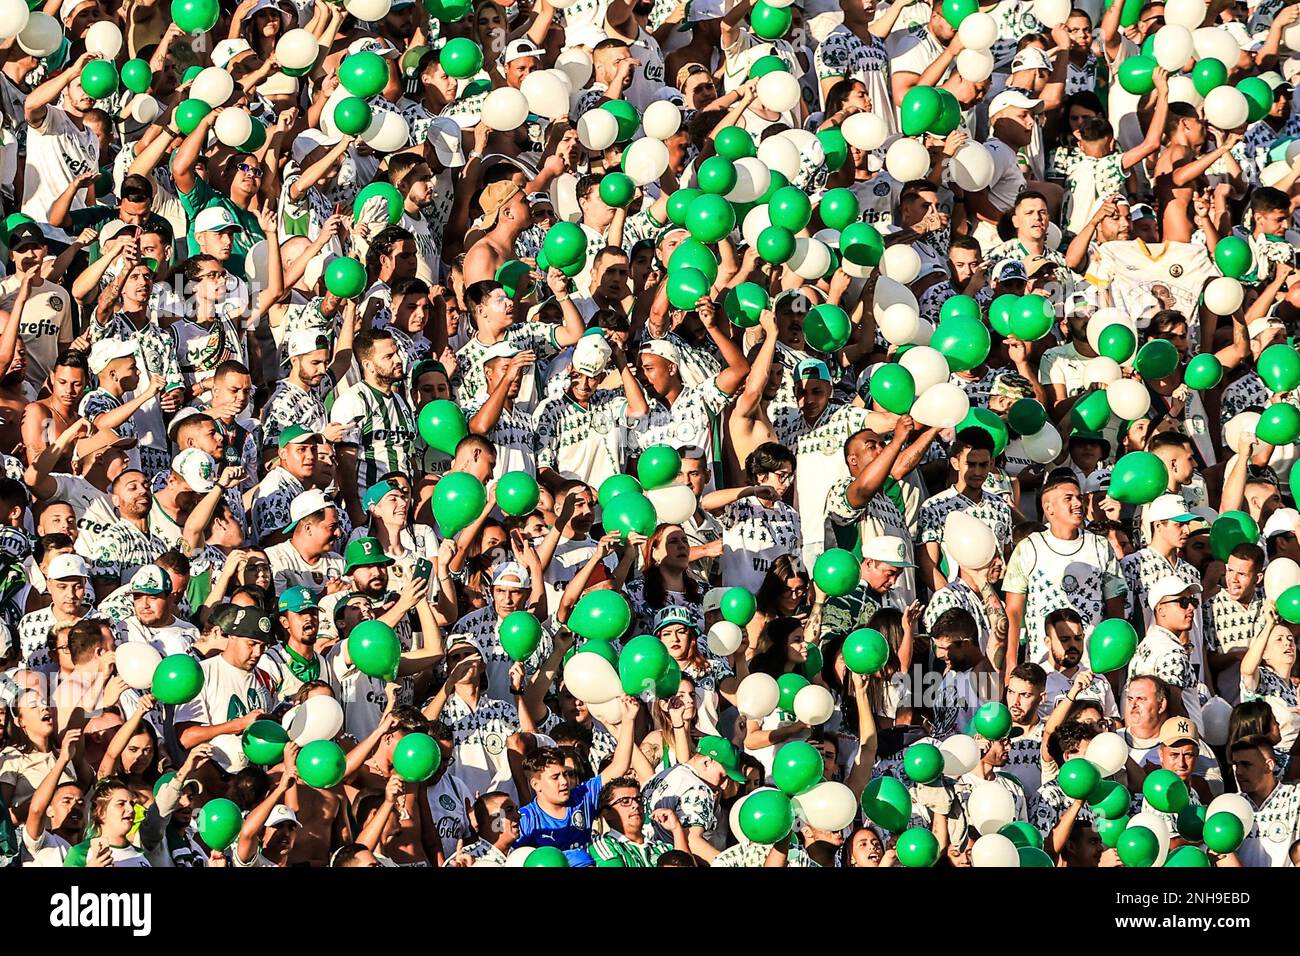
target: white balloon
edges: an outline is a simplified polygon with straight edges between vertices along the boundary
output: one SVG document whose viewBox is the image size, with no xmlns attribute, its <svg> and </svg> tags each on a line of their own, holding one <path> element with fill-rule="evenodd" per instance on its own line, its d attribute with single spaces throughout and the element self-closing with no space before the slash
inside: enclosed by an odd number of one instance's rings
<svg viewBox="0 0 1300 956">
<path fill-rule="evenodd" d="M 1292 559 L 1285 557 L 1278 557 L 1270 561 L 1265 569 L 1263 583 L 1266 597 L 1271 601 L 1276 601 L 1279 596 L 1289 588 L 1300 584 L 1300 566 Z"/>
<path fill-rule="evenodd" d="M 1199 107 L 1203 101 L 1203 97 L 1196 89 L 1194 83 L 1190 77 L 1185 75 L 1178 75 L 1168 77 L 1168 99 L 1170 103 L 1182 102 Z"/>
<path fill-rule="evenodd" d="M 1152 867 L 1162 867 L 1168 854 L 1171 835 L 1168 819 L 1165 815 L 1148 811 L 1136 814 L 1131 817 L 1126 828 L 1134 826 L 1144 827 L 1152 831 L 1159 842 L 1159 853 Z"/>
<path fill-rule="evenodd" d="M 1216 26 L 1195 28 L 1192 32 L 1195 55 L 1199 59 L 1218 59 L 1231 72 L 1239 61 L 1241 50 L 1237 40 L 1223 28 Z"/>
<path fill-rule="evenodd" d="M 967 820 L 983 835 L 995 833 L 1003 826 L 1015 819 L 1015 802 L 1010 792 L 998 782 L 985 780 L 975 783 L 968 797 L 967 804 Z"/>
<path fill-rule="evenodd" d="M 22 33 L 28 23 L 30 15 L 30 9 L 23 0 L 0 0 L 0 39 L 7 39 L 17 36 Z"/>
<path fill-rule="evenodd" d="M 1246 834 L 1249 835 L 1253 827 L 1255 815 L 1252 807 L 1247 799 L 1239 793 L 1225 793 L 1212 800 L 1206 809 L 1206 819 L 1219 812 L 1228 812 L 1238 817 Z"/>
<path fill-rule="evenodd" d="M 992 155 L 982 143 L 968 142 L 958 149 L 950 162 L 950 166 L 954 181 L 965 191 L 979 191 L 988 187 L 994 177 L 994 167 Z"/>
<path fill-rule="evenodd" d="M 809 726 L 818 726 L 830 719 L 835 709 L 834 701 L 828 689 L 818 684 L 808 684 L 796 693 L 793 703 L 794 712 L 796 719 Z"/>
<path fill-rule="evenodd" d="M 907 350 L 899 359 L 899 364 L 911 372 L 918 397 L 927 392 L 933 387 L 948 383 L 951 373 L 947 361 L 941 353 L 929 346 L 918 345 Z"/>
<path fill-rule="evenodd" d="M 1119 734 L 1112 732 L 1105 732 L 1092 739 L 1089 743 L 1086 754 L 1086 759 L 1097 767 L 1103 777 L 1110 777 L 1124 768 L 1129 757 L 1129 746 Z"/>
<path fill-rule="evenodd" d="M 282 724 L 290 740 L 300 747 L 312 742 L 332 739 L 343 727 L 344 713 L 339 703 L 333 696 L 317 695 L 308 698 L 301 704 L 294 707 L 283 717 Z"/>
<path fill-rule="evenodd" d="M 981 868 L 995 867 L 1006 868 L 1015 868 L 1020 866 L 1018 850 L 1015 844 L 1007 837 L 998 833 L 988 833 L 979 837 L 972 846 L 971 855 L 971 866 Z"/>
<path fill-rule="evenodd" d="M 944 759 L 943 775 L 950 778 L 958 778 L 969 772 L 979 764 L 981 755 L 979 746 L 970 735 L 957 734 L 947 738 L 939 744 L 939 749 Z"/>
<path fill-rule="evenodd" d="M 676 483 L 646 491 L 645 496 L 654 505 L 659 524 L 674 524 L 679 525 L 688 520 L 697 510 L 697 500 L 689 485 Z"/>
<path fill-rule="evenodd" d="M 594 67 L 591 55 L 584 50 L 577 48 L 569 48 L 561 52 L 556 61 L 556 68 L 562 70 L 568 77 L 575 89 L 581 89 L 587 86 L 594 73 Z"/>
<path fill-rule="evenodd" d="M 842 259 L 840 263 L 840 269 L 847 275 L 853 278 L 867 279 L 875 272 L 874 267 L 866 265 L 859 265 L 847 259 Z"/>
<path fill-rule="evenodd" d="M 932 427 L 951 428 L 963 421 L 970 410 L 970 400 L 965 391 L 958 385 L 948 382 L 942 382 L 928 389 L 916 399 L 910 413 L 917 423 Z"/>
<path fill-rule="evenodd" d="M 1166 21 L 1166 25 L 1160 28 L 1153 37 L 1153 52 L 1159 66 L 1163 69 L 1172 72 L 1182 69 L 1192 57 L 1194 50 L 1193 38 L 1189 28 Z"/>
<path fill-rule="evenodd" d="M 919 255 L 910 245 L 900 243 L 885 248 L 879 266 L 880 271 L 886 276 L 900 283 L 907 284 L 915 281 L 920 272 L 921 262 Z"/>
<path fill-rule="evenodd" d="M 810 826 L 832 832 L 840 831 L 851 825 L 857 814 L 857 802 L 851 789 L 841 782 L 826 781 L 792 799 L 797 811 Z"/>
<path fill-rule="evenodd" d="M 896 303 L 887 308 L 876 324 L 883 337 L 891 344 L 897 346 L 908 344 L 912 341 L 920 323 L 920 319 L 915 309 L 907 303 Z"/>
<path fill-rule="evenodd" d="M 97 53 L 106 60 L 114 60 L 121 50 L 123 43 L 123 35 L 117 24 L 107 20 L 102 20 L 91 24 L 84 33 L 84 42 L 87 52 Z"/>
<path fill-rule="evenodd" d="M 133 689 L 144 690 L 151 687 L 155 671 L 163 656 L 153 647 L 144 641 L 128 640 L 117 647 L 115 654 L 115 664 L 118 675 Z"/>
<path fill-rule="evenodd" d="M 1293 51 L 1300 51 L 1300 23 L 1295 23 L 1285 28 L 1282 35 L 1282 41 L 1284 46 Z"/>
<path fill-rule="evenodd" d="M 315 37 L 307 29 L 296 28 L 288 31 L 281 36 L 276 45 L 275 52 L 276 60 L 283 69 L 303 69 L 314 64 L 320 52 L 320 46 Z"/>
<path fill-rule="evenodd" d="M 1223 746 L 1227 742 L 1229 733 L 1229 724 L 1233 708 L 1229 703 L 1222 698 L 1216 696 L 1207 701 L 1202 707 L 1201 714 L 1201 720 L 1203 727 L 1203 739 L 1213 747 Z"/>
<path fill-rule="evenodd" d="M 519 847 L 510 851 L 503 866 L 507 867 L 523 867 L 529 855 L 534 851 L 535 847 Z"/>
<path fill-rule="evenodd" d="M 1223 433 L 1225 449 L 1234 449 L 1239 446 L 1241 438 L 1244 434 L 1255 434 L 1260 416 L 1260 412 L 1246 411 L 1235 416 L 1225 424 Z"/>
<path fill-rule="evenodd" d="M 897 303 L 906 303 L 919 313 L 919 306 L 915 296 L 907 286 L 886 276 L 882 276 L 878 279 L 873 308 L 874 316 L 879 319 L 890 306 Z"/>
<path fill-rule="evenodd" d="M 780 137 L 771 137 L 759 144 L 757 157 L 771 172 L 779 172 L 792 182 L 798 174 L 801 162 L 801 156 L 796 146 L 788 140 Z"/>
<path fill-rule="evenodd" d="M 709 630 L 706 637 L 707 645 L 711 653 L 718 657 L 728 657 L 736 652 L 740 647 L 745 633 L 739 626 L 729 621 L 722 620 L 715 623 Z"/>
<path fill-rule="evenodd" d="M 153 122 L 162 112 L 161 104 L 152 96 L 148 94 L 140 94 L 131 99 L 128 109 L 129 114 L 136 122 L 145 124 Z"/>
<path fill-rule="evenodd" d="M 491 129 L 506 132 L 517 129 L 526 121 L 529 110 L 528 99 L 519 90 L 508 87 L 502 87 L 493 90 L 487 94 L 482 104 L 481 119 Z M 598 113 L 608 117 L 616 133 L 617 123 L 613 116 L 604 110 L 591 110 L 587 115 Z M 581 140 L 581 120 L 579 127 Z"/>
<path fill-rule="evenodd" d="M 1048 29 L 1064 24 L 1068 18 L 1072 6 L 1070 0 L 1034 0 L 1032 11 L 1035 17 Z"/>
<path fill-rule="evenodd" d="M 409 125 L 404 117 L 399 113 L 387 110 L 375 110 L 368 128 L 361 135 L 362 140 L 377 153 L 388 153 L 395 152 L 406 147 L 410 137 Z"/>
<path fill-rule="evenodd" d="M 660 100 L 651 103 L 646 109 L 642 117 L 642 125 L 646 136 L 660 140 L 665 140 L 677 133 L 681 126 L 682 115 L 679 109 L 671 102 L 664 100 Z"/>
<path fill-rule="evenodd" d="M 743 157 L 733 163 L 737 176 L 736 185 L 724 197 L 731 202 L 752 202 L 764 194 L 770 185 L 771 177 L 768 168 L 757 157 Z"/>
<path fill-rule="evenodd" d="M 1280 161 L 1275 161 L 1265 166 L 1259 173 L 1260 182 L 1261 186 L 1274 187 L 1291 174 L 1290 164 Z"/>
<path fill-rule="evenodd" d="M 746 214 L 741 227 L 742 235 L 746 243 L 750 246 L 756 245 L 758 237 L 762 231 L 772 224 L 768 204 L 763 204 L 754 207 Z"/>
<path fill-rule="evenodd" d="M 1208 283 L 1204 291 L 1203 302 L 1207 309 L 1216 315 L 1229 316 L 1237 312 L 1242 306 L 1244 299 L 1244 291 L 1241 283 L 1238 279 L 1226 276 L 1221 276 L 1213 279 Z"/>
<path fill-rule="evenodd" d="M 1222 86 L 1214 89 L 1206 96 L 1203 105 L 1203 111 L 1208 122 L 1222 130 L 1232 130 L 1246 124 L 1248 116 L 1248 103 L 1244 95 L 1234 87 Z"/>
<path fill-rule="evenodd" d="M 230 98 L 234 91 L 234 82 L 229 72 L 220 67 L 209 67 L 202 70 L 195 78 L 190 88 L 190 96 L 206 103 L 213 108 L 223 106 Z"/>
<path fill-rule="evenodd" d="M 1151 406 L 1150 396 L 1145 385 L 1139 380 L 1122 378 L 1107 385 L 1106 390 L 1107 401 L 1113 413 L 1122 419 L 1133 420 L 1144 417 Z"/>
<path fill-rule="evenodd" d="M 58 21 L 43 12 L 30 12 L 26 26 L 18 33 L 17 44 L 25 52 L 38 58 L 50 55 L 60 46 L 63 38 L 63 31 Z"/>
<path fill-rule="evenodd" d="M 795 274 L 805 279 L 812 280 L 820 278 L 825 275 L 831 264 L 831 253 L 825 244 L 813 238 L 797 237 L 795 241 L 795 251 L 786 264 Z"/>
<path fill-rule="evenodd" d="M 1167 25 L 1178 25 L 1190 31 L 1200 28 L 1204 22 L 1208 12 L 1208 6 L 1205 0 L 1167 0 L 1164 11 L 1164 20 Z"/>
<path fill-rule="evenodd" d="M 580 117 L 577 127 L 579 140 L 587 149 L 597 152 L 605 150 L 616 141 L 618 134 L 617 120 L 611 112 L 598 108 L 589 110 Z M 525 100 L 524 113 L 526 119 L 527 105 Z M 494 90 L 494 94 L 503 90 Z"/>
<path fill-rule="evenodd" d="M 767 5 L 772 7 L 779 8 L 789 7 L 793 4 L 794 0 L 776 0 L 776 2 L 768 3 Z"/>
<path fill-rule="evenodd" d="M 1096 384 L 1107 385 L 1118 380 L 1122 377 L 1122 367 L 1114 360 L 1104 356 L 1097 356 L 1087 361 L 1084 366 L 1085 382 L 1089 385 Z"/>
<path fill-rule="evenodd" d="M 957 71 L 961 77 L 969 82 L 978 84 L 987 79 L 992 73 L 995 66 L 995 61 L 988 49 L 966 49 L 961 51 L 956 58 Z"/>
<path fill-rule="evenodd" d="M 624 170 L 636 185 L 644 186 L 657 180 L 668 167 L 669 155 L 666 145 L 661 141 L 647 136 L 633 142 L 624 153 Z"/>
<path fill-rule="evenodd" d="M 882 118 L 871 112 L 860 112 L 852 115 L 842 124 L 841 131 L 849 145 L 861 150 L 870 151 L 880 148 L 889 133 L 888 125 Z"/>
<path fill-rule="evenodd" d="M 1063 446 L 1061 436 L 1054 426 L 1049 423 L 1036 434 L 1028 436 L 1022 436 L 1022 445 L 1027 456 L 1033 461 L 1040 464 L 1047 464 L 1057 460 L 1061 453 Z"/>
<path fill-rule="evenodd" d="M 600 723 L 611 729 L 616 728 L 621 720 L 621 704 L 617 696 L 613 699 L 602 703 L 588 703 L 588 710 Z"/>
<path fill-rule="evenodd" d="M 941 538 L 943 548 L 960 567 L 971 570 L 976 570 L 987 567 L 997 554 L 997 541 L 991 529 L 983 522 L 964 511 L 952 511 L 945 519 Z"/>
<path fill-rule="evenodd" d="M 570 93 L 566 76 L 555 71 L 539 70 L 528 74 L 521 83 L 520 90 L 526 98 L 530 112 L 547 119 L 555 119 L 568 113 Z"/>
<path fill-rule="evenodd" d="M 622 694 L 621 682 L 613 666 L 598 653 L 577 653 L 564 665 L 563 678 L 565 686 L 574 697 L 588 704 L 600 704 L 614 699 Z"/>
<path fill-rule="evenodd" d="M 964 47 L 971 50 L 987 50 L 998 39 L 998 29 L 997 24 L 993 17 L 989 14 L 977 11 L 966 16 L 962 21 L 958 30 L 958 34 Z"/>
<path fill-rule="evenodd" d="M 783 131 L 776 136 L 785 139 L 793 145 L 807 163 L 813 166 L 819 166 L 825 162 L 825 150 L 821 142 L 814 133 L 808 130 L 797 128 Z M 791 181 L 795 186 L 803 185 L 792 176 Z"/>
<path fill-rule="evenodd" d="M 928 151 L 920 140 L 902 136 L 891 144 L 886 153 L 885 166 L 890 175 L 900 182 L 906 183 L 912 180 L 924 178 L 930 169 L 931 161 Z"/>
<path fill-rule="evenodd" d="M 1063 234 L 1061 228 L 1054 222 L 1049 222 L 1047 227 L 1045 239 L 1045 245 L 1047 249 L 1060 250 L 1063 242 Z"/>
<path fill-rule="evenodd" d="M 561 69 L 556 68 L 552 68 L 543 71 L 553 76 L 557 81 L 561 83 L 566 91 L 566 95 L 571 97 L 575 90 L 573 83 L 567 72 Z"/>
<path fill-rule="evenodd" d="M 246 255 L 245 264 L 246 275 L 249 285 L 254 288 L 265 288 L 270 282 L 269 255 L 269 248 L 267 240 L 263 239 L 254 244 Z"/>
<path fill-rule="evenodd" d="M 738 710 L 746 717 L 760 720 L 771 714 L 776 708 L 779 702 L 779 688 L 774 678 L 764 673 L 755 672 L 748 675 L 738 686 L 736 692 L 736 702 Z"/>
<path fill-rule="evenodd" d="M 373 23 L 382 20 L 388 13 L 391 7 L 391 0 L 345 0 L 344 6 L 348 13 L 359 20 Z"/>
<path fill-rule="evenodd" d="M 927 346 L 930 344 L 934 331 L 934 325 L 928 320 L 922 318 L 918 323 L 916 332 L 913 335 L 909 344 Z"/>
<path fill-rule="evenodd" d="M 800 101 L 800 89 L 798 80 L 790 73 L 785 71 L 773 71 L 763 75 L 757 83 L 756 92 L 760 104 L 765 108 L 777 113 L 784 113 L 793 109 Z"/>
<path fill-rule="evenodd" d="M 246 110 L 232 107 L 223 111 L 218 117 L 214 125 L 214 131 L 217 138 L 221 143 L 236 149 L 246 142 L 252 134 L 252 119 Z"/>
</svg>

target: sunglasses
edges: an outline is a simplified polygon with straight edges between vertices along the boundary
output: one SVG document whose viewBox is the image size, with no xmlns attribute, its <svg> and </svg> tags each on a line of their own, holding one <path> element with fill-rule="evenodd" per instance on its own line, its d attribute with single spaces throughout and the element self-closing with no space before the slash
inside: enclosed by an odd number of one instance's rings
<svg viewBox="0 0 1300 956">
<path fill-rule="evenodd" d="M 261 179 L 264 175 L 264 170 L 258 167 L 257 167 L 242 163 L 237 166 L 238 171 Z"/>
<path fill-rule="evenodd" d="M 1182 597 L 1163 601 L 1160 604 L 1176 604 L 1184 609 L 1189 608 L 1194 608 L 1199 606 L 1199 599 L 1192 597 Z"/>
</svg>

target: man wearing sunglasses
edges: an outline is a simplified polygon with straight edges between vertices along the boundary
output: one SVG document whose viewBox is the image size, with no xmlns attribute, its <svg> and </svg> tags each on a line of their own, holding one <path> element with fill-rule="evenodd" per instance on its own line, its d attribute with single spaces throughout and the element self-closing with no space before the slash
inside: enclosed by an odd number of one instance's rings
<svg viewBox="0 0 1300 956">
<path fill-rule="evenodd" d="M 1157 676 L 1168 684 L 1170 695 L 1170 713 L 1175 716 L 1184 715 L 1199 723 L 1201 706 L 1210 694 L 1203 681 L 1205 671 L 1202 646 L 1192 640 L 1193 623 L 1199 614 L 1201 586 L 1171 574 L 1157 581 L 1149 591 L 1148 602 L 1153 612 L 1153 624 L 1149 626 L 1132 659 L 1129 670 L 1130 680 L 1140 676 Z"/>
</svg>

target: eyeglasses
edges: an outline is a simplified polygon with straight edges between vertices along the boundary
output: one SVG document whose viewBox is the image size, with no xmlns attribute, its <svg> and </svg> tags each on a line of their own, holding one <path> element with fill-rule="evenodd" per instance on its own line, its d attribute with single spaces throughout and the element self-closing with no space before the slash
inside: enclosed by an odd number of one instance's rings
<svg viewBox="0 0 1300 956">
<path fill-rule="evenodd" d="M 200 273 L 197 277 L 199 281 L 224 279 L 228 274 L 225 269 L 212 272 Z"/>
<path fill-rule="evenodd" d="M 639 795 L 630 795 L 610 800 L 608 803 L 609 806 L 620 807 L 630 807 L 639 804 L 640 799 Z"/>
<path fill-rule="evenodd" d="M 1185 609 L 1198 607 L 1200 602 L 1196 597 L 1180 597 L 1160 602 L 1163 605 L 1176 604 Z"/>
<path fill-rule="evenodd" d="M 242 163 L 237 166 L 238 171 L 242 172 L 255 177 L 256 178 L 261 178 L 264 176 L 264 172 L 261 168 Z"/>
</svg>

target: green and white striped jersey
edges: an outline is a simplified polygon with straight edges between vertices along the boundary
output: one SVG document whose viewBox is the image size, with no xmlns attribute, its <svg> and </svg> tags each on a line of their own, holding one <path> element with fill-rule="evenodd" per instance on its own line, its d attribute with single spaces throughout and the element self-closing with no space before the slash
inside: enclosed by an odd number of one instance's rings
<svg viewBox="0 0 1300 956">
<path fill-rule="evenodd" d="M 386 395 L 368 383 L 363 382 L 336 400 L 330 414 L 330 422 L 349 426 L 341 441 L 359 447 L 357 483 L 358 494 L 363 495 L 368 487 L 390 471 L 410 474 L 416 433 L 416 419 L 411 407 L 401 395 L 395 392 Z"/>
</svg>

